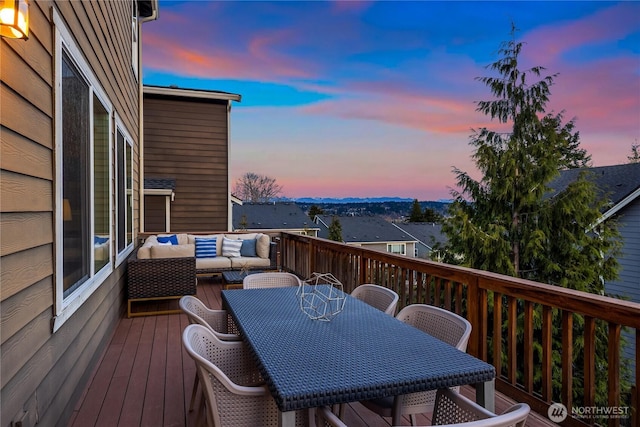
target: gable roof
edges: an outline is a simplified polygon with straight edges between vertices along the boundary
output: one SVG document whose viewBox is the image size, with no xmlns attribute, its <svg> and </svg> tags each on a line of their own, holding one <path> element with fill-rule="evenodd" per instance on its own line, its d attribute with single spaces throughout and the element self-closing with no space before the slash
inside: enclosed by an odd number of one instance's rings
<svg viewBox="0 0 640 427">
<path fill-rule="evenodd" d="M 439 243 L 443 244 L 447 242 L 447 238 L 442 232 L 442 224 L 430 223 L 408 222 L 410 223 L 393 223 L 393 225 L 400 229 L 419 242 L 426 246 L 430 251 L 435 243 Z"/>
<path fill-rule="evenodd" d="M 610 202 L 610 209 L 603 213 L 603 220 L 609 218 L 632 201 L 640 196 L 640 163 L 630 163 L 626 164 L 598 167 L 571 169 L 560 171 L 560 175 L 548 185 L 552 188 L 554 194 L 564 191 L 568 185 L 576 180 L 581 172 L 589 172 L 587 178 L 593 181 L 599 191 L 608 197 Z"/>
<path fill-rule="evenodd" d="M 202 89 L 178 88 L 180 87 L 174 85 L 170 86 L 146 85 L 143 86 L 143 93 L 146 95 L 154 95 L 168 97 L 174 97 L 205 100 L 212 100 L 241 101 L 241 95 L 222 91 Z"/>
<path fill-rule="evenodd" d="M 242 228 L 251 229 L 318 229 L 318 227 L 299 206 L 293 203 L 275 203 L 255 204 L 246 202 L 241 205 L 234 204 L 232 208 L 232 224 L 234 229 L 238 229 Z M 246 219 L 246 224 L 241 224 L 244 216 Z"/>
<path fill-rule="evenodd" d="M 342 236 L 345 243 L 376 242 L 413 242 L 417 240 L 415 239 L 402 230 L 396 227 L 391 223 L 378 216 L 339 216 L 338 219 L 342 228 Z M 323 225 L 320 230 L 319 237 L 328 238 L 328 228 L 331 223 L 333 215 L 318 215 L 317 218 Z"/>
<path fill-rule="evenodd" d="M 176 190 L 176 180 L 172 178 L 144 178 L 144 190 L 150 189 Z"/>
</svg>

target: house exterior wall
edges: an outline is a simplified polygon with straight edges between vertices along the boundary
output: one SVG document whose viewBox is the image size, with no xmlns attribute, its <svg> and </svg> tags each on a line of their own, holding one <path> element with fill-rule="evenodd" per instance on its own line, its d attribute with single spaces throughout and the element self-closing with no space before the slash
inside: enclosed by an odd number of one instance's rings
<svg viewBox="0 0 640 427">
<path fill-rule="evenodd" d="M 144 213 L 145 219 L 145 232 L 166 232 L 166 206 L 167 196 L 157 196 L 145 195 Z"/>
<path fill-rule="evenodd" d="M 228 101 L 195 99 L 149 94 L 144 94 L 144 177 L 149 178 L 172 178 L 176 181 L 175 200 L 170 204 L 171 231 L 227 230 L 229 226 L 229 178 L 228 162 L 229 154 L 228 131 Z"/>
<path fill-rule="evenodd" d="M 0 39 L 0 97 L 2 104 L 0 111 L 0 262 L 2 266 L 0 271 L 1 387 L 0 427 L 9 427 L 13 421 L 22 420 L 25 426 L 41 425 L 45 426 L 66 425 L 76 402 L 124 310 L 125 260 L 116 261 L 114 244 L 109 255 L 109 274 L 95 282 L 97 286 L 63 323 L 59 322 L 54 333 L 58 276 L 55 245 L 62 238 L 55 232 L 62 220 L 62 199 L 56 196 L 57 178 L 61 174 L 56 163 L 56 133 L 62 125 L 56 114 L 56 70 L 58 22 L 62 22 L 111 105 L 111 139 L 115 138 L 117 114 L 119 127 L 131 137 L 133 150 L 133 223 L 138 223 L 138 168 L 139 90 L 137 78 L 132 68 L 132 1 L 106 2 L 34 1 L 30 2 L 30 40 Z M 111 217 L 115 217 L 115 202 L 112 201 Z"/>
<path fill-rule="evenodd" d="M 605 287 L 608 294 L 627 298 L 636 302 L 640 302 L 640 199 L 637 198 L 629 205 L 616 215 L 615 219 L 618 221 L 618 229 L 623 240 L 622 254 L 618 259 L 620 266 L 619 276 L 618 280 L 605 283 Z M 627 341 L 627 345 L 622 348 L 623 356 L 632 361 L 635 360 L 635 336 L 634 334 L 623 331 L 623 335 Z"/>
<path fill-rule="evenodd" d="M 387 247 L 388 244 L 397 244 L 404 243 L 406 252 L 404 256 L 415 257 L 415 242 L 371 242 L 351 243 L 347 242 L 348 245 L 356 246 L 360 246 L 364 248 L 384 252 L 388 252 Z"/>
</svg>

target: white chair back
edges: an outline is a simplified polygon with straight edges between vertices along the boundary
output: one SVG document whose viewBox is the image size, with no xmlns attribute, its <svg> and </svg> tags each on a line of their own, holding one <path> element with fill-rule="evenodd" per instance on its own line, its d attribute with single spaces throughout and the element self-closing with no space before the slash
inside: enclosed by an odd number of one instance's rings
<svg viewBox="0 0 640 427">
<path fill-rule="evenodd" d="M 300 286 L 300 280 L 295 274 L 284 272 L 266 272 L 262 273 L 256 273 L 247 275 L 243 280 L 243 289 L 260 288 L 289 287 L 290 286 Z"/>
<path fill-rule="evenodd" d="M 462 351 L 466 350 L 472 327 L 466 319 L 452 312 L 434 306 L 423 304 L 413 304 L 403 308 L 396 316 L 396 318 L 421 330 L 457 348 Z M 409 415 L 413 426 L 417 424 L 415 414 L 424 413 L 433 411 L 436 394 L 435 390 L 428 391 L 413 393 L 392 398 L 385 398 L 361 402 L 364 406 L 382 416 L 387 417 L 391 416 L 393 425 L 399 424 L 403 415 Z M 455 391 L 460 389 L 456 386 Z"/>
<path fill-rule="evenodd" d="M 351 296 L 355 297 L 380 310 L 388 314 L 394 316 L 399 299 L 398 293 L 388 288 L 374 284 L 363 284 L 358 286 L 351 292 Z"/>
<path fill-rule="evenodd" d="M 179 301 L 179 306 L 187 316 L 191 324 L 199 324 L 208 328 L 221 340 L 230 341 L 237 341 L 241 339 L 236 326 L 228 313 L 224 310 L 215 310 L 208 308 L 199 298 L 189 295 L 185 295 Z"/>
<path fill-rule="evenodd" d="M 209 426 L 224 427 L 234 427 L 242 425 L 261 426 L 274 426 L 278 424 L 278 409 L 257 369 L 253 357 L 242 341 L 221 341 L 207 328 L 198 324 L 193 324 L 186 327 L 183 333 L 183 345 L 196 364 L 200 381 L 203 385 L 207 406 L 207 419 Z M 296 426 L 308 425 L 309 419 L 308 411 L 300 411 L 296 416 Z"/>
</svg>

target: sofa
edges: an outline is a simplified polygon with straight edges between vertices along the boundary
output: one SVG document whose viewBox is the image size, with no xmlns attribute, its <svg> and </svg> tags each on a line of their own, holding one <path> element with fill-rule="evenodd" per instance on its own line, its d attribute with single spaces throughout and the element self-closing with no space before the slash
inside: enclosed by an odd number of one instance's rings
<svg viewBox="0 0 640 427">
<path fill-rule="evenodd" d="M 214 274 L 229 270 L 276 269 L 276 244 L 272 242 L 270 236 L 262 233 L 222 233 L 205 235 L 179 233 L 175 234 L 161 234 L 149 236 L 129 260 L 127 272 L 128 277 L 127 284 L 128 316 L 178 313 L 180 309 L 133 313 L 131 309 L 132 302 L 150 300 L 177 299 L 185 295 L 196 295 L 197 274 Z"/>
<path fill-rule="evenodd" d="M 186 234 L 162 234 L 149 236 L 138 250 L 136 259 L 160 259 L 186 257 L 195 257 L 196 273 L 214 273 L 226 270 L 257 269 L 275 268 L 275 244 L 272 244 L 269 235 L 261 233 L 221 233 L 208 235 Z M 215 245 L 215 253 L 211 250 Z"/>
</svg>

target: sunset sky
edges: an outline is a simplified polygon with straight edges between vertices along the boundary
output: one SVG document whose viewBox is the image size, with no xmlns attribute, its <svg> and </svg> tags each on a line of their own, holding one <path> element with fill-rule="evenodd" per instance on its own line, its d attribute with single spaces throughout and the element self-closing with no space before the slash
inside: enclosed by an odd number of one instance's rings
<svg viewBox="0 0 640 427">
<path fill-rule="evenodd" d="M 476 101 L 491 99 L 489 89 L 475 78 L 490 75 L 485 67 L 496 60 L 501 42 L 508 40 L 512 21 L 519 30 L 517 39 L 525 43 L 521 57 L 522 67 L 544 66 L 547 74 L 557 74 L 547 112 L 565 111 L 565 119 L 575 118 L 582 145 L 592 156 L 593 167 L 626 163 L 633 144 L 640 143 L 640 2 L 555 1 L 551 2 L 321 1 L 197 1 L 177 2 L 160 0 L 159 20 L 143 24 L 143 63 L 145 84 L 225 91 L 242 95 L 241 103 L 234 102 L 231 115 L 231 182 L 248 171 L 276 178 L 286 197 L 362 197 L 395 196 L 428 200 L 449 199 L 456 182 L 453 167 L 475 174 L 469 136 L 478 127 L 496 128 L 496 123 L 475 112 Z"/>
</svg>

